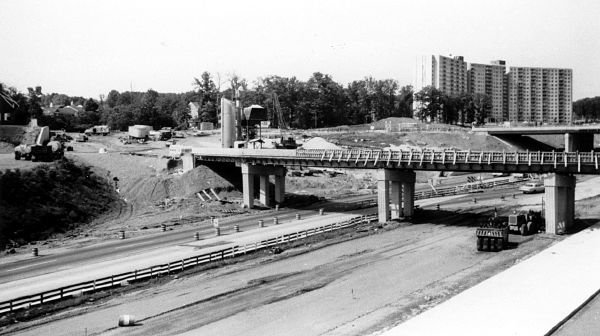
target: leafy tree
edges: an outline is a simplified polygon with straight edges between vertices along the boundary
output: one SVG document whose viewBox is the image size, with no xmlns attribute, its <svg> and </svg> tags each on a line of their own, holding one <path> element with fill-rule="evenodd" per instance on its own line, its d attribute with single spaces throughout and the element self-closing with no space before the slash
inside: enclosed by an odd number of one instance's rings
<svg viewBox="0 0 600 336">
<path fill-rule="evenodd" d="M 200 80 L 194 77 L 194 83 L 196 95 L 195 100 L 192 100 L 199 103 L 199 117 L 200 121 L 217 123 L 217 97 L 218 93 L 215 85 L 209 72 L 204 72 L 201 76 Z"/>
<path fill-rule="evenodd" d="M 84 107 L 84 111 L 90 111 L 94 112 L 98 110 L 99 106 L 99 105 L 94 99 L 90 98 L 87 100 L 86 100 L 83 106 Z"/>
<path fill-rule="evenodd" d="M 414 99 L 418 104 L 417 110 L 415 115 L 419 120 L 423 121 L 427 120 L 430 121 L 434 121 L 438 120 L 442 113 L 442 107 L 444 96 L 442 91 L 432 86 L 427 86 L 418 92 L 414 94 Z"/>
<path fill-rule="evenodd" d="M 481 125 L 485 124 L 485 119 L 486 121 L 488 113 L 492 108 L 492 100 L 489 95 L 480 93 L 475 93 L 477 94 L 473 94 L 470 100 L 470 109 L 473 114 L 473 119 L 472 121 L 476 123 Z"/>
<path fill-rule="evenodd" d="M 106 99 L 106 101 L 107 105 L 111 108 L 114 108 L 117 104 L 119 101 L 120 96 L 119 92 L 115 90 L 111 90 L 108 95 Z"/>
<path fill-rule="evenodd" d="M 412 85 L 406 85 L 401 88 L 398 95 L 398 112 L 400 117 L 411 117 L 412 119 L 413 113 L 412 107 L 413 103 L 413 95 L 414 93 Z"/>
<path fill-rule="evenodd" d="M 36 86 L 35 89 L 30 87 L 28 88 L 29 108 L 29 115 L 33 118 L 37 118 L 41 116 L 43 112 L 40 105 L 42 96 L 43 96 L 42 90 L 41 86 Z"/>
</svg>

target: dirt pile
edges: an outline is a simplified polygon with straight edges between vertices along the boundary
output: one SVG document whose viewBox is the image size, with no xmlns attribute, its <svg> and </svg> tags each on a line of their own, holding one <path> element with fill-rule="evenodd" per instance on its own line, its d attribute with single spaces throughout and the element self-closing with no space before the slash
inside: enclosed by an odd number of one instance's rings
<svg viewBox="0 0 600 336">
<path fill-rule="evenodd" d="M 343 149 L 343 148 L 332 143 L 320 137 L 315 137 L 305 142 L 302 146 L 303 149 L 335 149 L 333 150 L 339 149 Z"/>
</svg>

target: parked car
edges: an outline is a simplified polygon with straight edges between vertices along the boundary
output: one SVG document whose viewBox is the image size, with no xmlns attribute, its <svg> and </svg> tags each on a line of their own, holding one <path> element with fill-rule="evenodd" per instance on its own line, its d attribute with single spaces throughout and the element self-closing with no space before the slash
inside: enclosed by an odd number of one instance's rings
<svg viewBox="0 0 600 336">
<path fill-rule="evenodd" d="M 519 190 L 523 192 L 524 194 L 531 193 L 535 193 L 544 192 L 545 188 L 542 182 L 529 182 L 519 188 Z"/>
<path fill-rule="evenodd" d="M 165 143 L 166 147 L 170 147 L 171 145 L 175 145 L 177 142 L 178 141 L 172 138 L 168 140 Z"/>
</svg>

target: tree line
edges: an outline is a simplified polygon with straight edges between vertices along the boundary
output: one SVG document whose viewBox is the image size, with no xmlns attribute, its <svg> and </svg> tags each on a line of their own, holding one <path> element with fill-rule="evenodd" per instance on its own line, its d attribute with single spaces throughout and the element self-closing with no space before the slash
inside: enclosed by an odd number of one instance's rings
<svg viewBox="0 0 600 336">
<path fill-rule="evenodd" d="M 346 87 L 334 81 L 330 75 L 315 72 L 306 82 L 293 77 L 270 76 L 259 78 L 250 85 L 248 81 L 235 74 L 222 78 L 218 73 L 214 76 L 205 71 L 199 78 L 194 78 L 191 91 L 183 93 L 160 93 L 151 89 L 141 92 L 111 90 L 106 96 L 100 95 L 99 99 L 68 96 L 64 94 L 42 94 L 42 87 L 28 88 L 28 93 L 21 93 L 12 87 L 3 91 L 19 104 L 9 110 L 12 124 L 27 124 L 30 118 L 37 118 L 40 125 L 48 125 L 52 128 L 80 129 L 92 125 L 107 124 L 113 129 L 126 130 L 128 126 L 136 124 L 150 125 L 155 129 L 163 127 L 185 128 L 192 121 L 218 123 L 221 97 L 233 100 L 235 91 L 239 90 L 242 107 L 257 104 L 267 108 L 269 118 L 277 127 L 279 112 L 289 127 L 303 129 L 360 124 L 389 117 L 412 117 L 412 107 L 413 91 L 410 85 L 402 87 L 393 79 L 379 80 L 369 77 L 349 83 Z M 84 111 L 77 117 L 60 116 L 50 117 L 42 115 L 42 106 L 49 106 L 51 101 L 54 106 L 69 105 L 82 105 Z M 199 115 L 192 119 L 189 107 L 190 102 L 197 102 Z"/>
<path fill-rule="evenodd" d="M 480 93 L 464 93 L 457 95 L 450 95 L 432 86 L 428 86 L 414 94 L 414 99 L 417 104 L 414 116 L 423 121 L 435 121 L 440 123 L 453 124 L 484 124 L 492 107 L 491 95 Z"/>
<path fill-rule="evenodd" d="M 573 107 L 574 120 L 579 119 L 583 120 L 587 122 L 591 121 L 600 120 L 600 95 L 599 97 L 589 98 L 584 98 L 574 102 Z"/>
</svg>

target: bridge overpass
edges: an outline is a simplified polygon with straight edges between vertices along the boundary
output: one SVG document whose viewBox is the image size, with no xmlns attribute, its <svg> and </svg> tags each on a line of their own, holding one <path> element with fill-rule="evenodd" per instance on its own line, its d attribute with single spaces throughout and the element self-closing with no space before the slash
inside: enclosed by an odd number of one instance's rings
<svg viewBox="0 0 600 336">
<path fill-rule="evenodd" d="M 516 135 L 557 135 L 564 134 L 565 138 L 565 151 L 569 152 L 584 151 L 590 151 L 594 149 L 594 134 L 600 134 L 600 125 L 586 125 L 584 126 L 518 126 L 496 127 L 474 127 L 471 131 L 476 132 L 486 133 L 490 135 L 498 137 Z"/>
<path fill-rule="evenodd" d="M 284 201 L 286 167 L 312 167 L 358 169 L 376 169 L 378 178 L 378 203 L 379 221 L 383 222 L 403 216 L 413 216 L 416 170 L 474 172 L 494 172 L 555 174 L 545 180 L 546 218 L 546 232 L 553 233 L 568 229 L 574 222 L 574 210 L 575 174 L 600 174 L 599 163 L 600 154 L 593 152 L 500 152 L 478 151 L 445 151 L 429 149 L 407 151 L 397 150 L 295 150 L 194 148 L 183 156 L 183 170 L 190 170 L 203 162 L 230 162 L 241 168 L 243 180 L 243 197 L 245 206 L 254 207 L 254 180 L 257 175 L 260 180 L 259 200 L 266 206 L 270 206 L 270 175 L 275 176 L 275 202 L 279 203 Z"/>
</svg>

